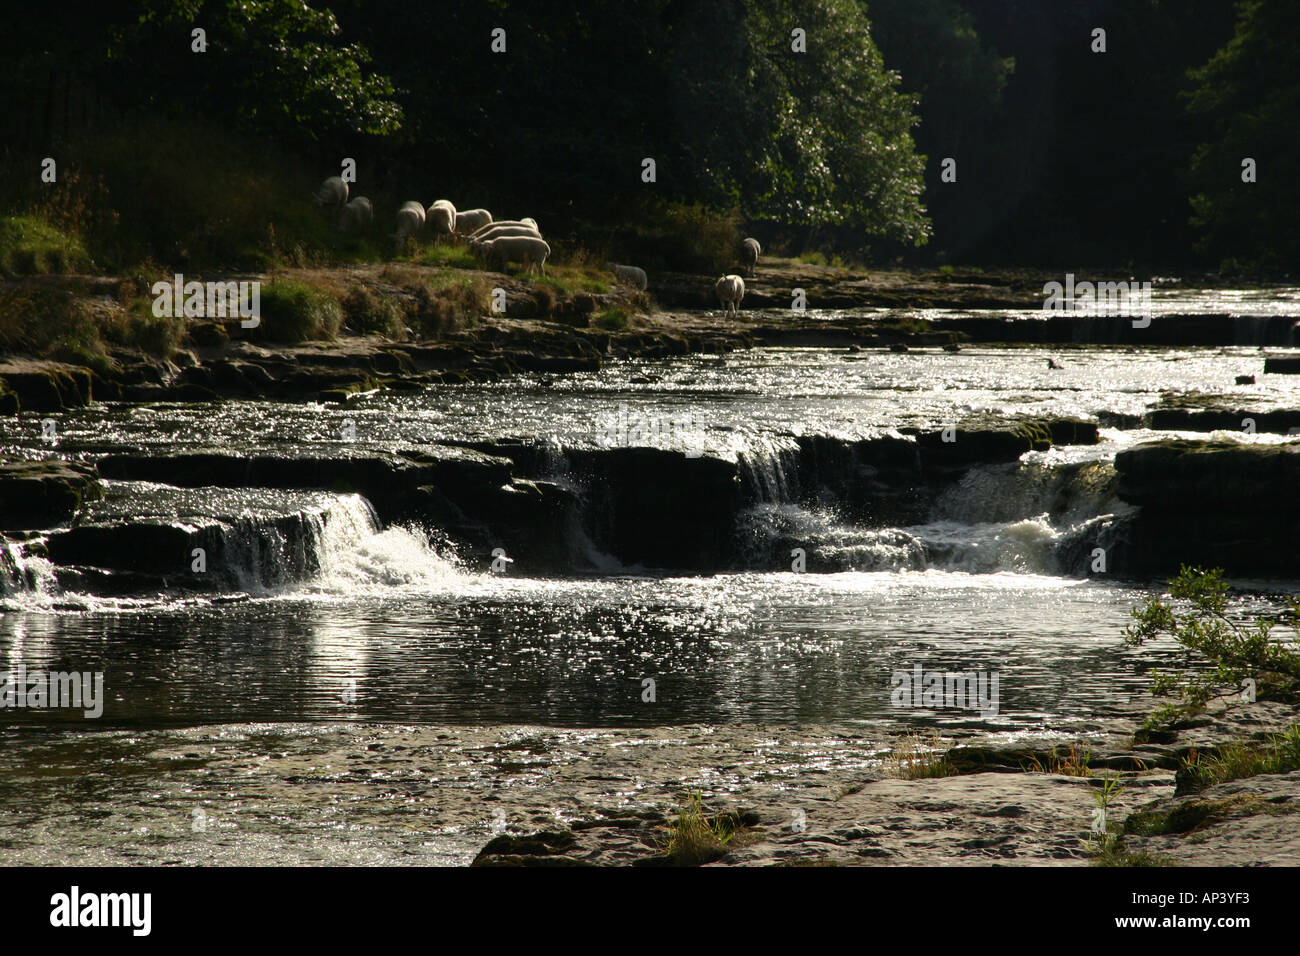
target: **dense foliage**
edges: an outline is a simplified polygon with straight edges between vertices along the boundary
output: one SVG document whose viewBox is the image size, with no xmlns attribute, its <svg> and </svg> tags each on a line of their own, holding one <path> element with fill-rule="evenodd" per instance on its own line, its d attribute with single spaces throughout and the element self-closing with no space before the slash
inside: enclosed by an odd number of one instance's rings
<svg viewBox="0 0 1300 956">
<path fill-rule="evenodd" d="M 128 6 L 105 4 L 68 14 L 55 5 L 30 7 L 0 35 L 6 71 L 0 78 L 0 151 L 8 188 L 3 213 L 48 215 L 51 197 L 39 191 L 39 158 L 57 154 L 82 188 L 56 204 L 86 212 L 58 223 L 81 236 L 101 264 L 139 259 L 249 262 L 283 248 L 324 249 L 329 232 L 271 209 L 356 158 L 359 190 L 382 202 L 447 196 L 511 216 L 533 214 L 558 234 L 624 229 L 653 234 L 656 210 L 703 207 L 797 253 L 808 242 L 875 256 L 934 255 L 1005 264 L 1209 267 L 1286 272 L 1295 258 L 1297 54 L 1300 50 L 1300 11 L 1287 0 L 1078 0 L 1069 4 L 1022 0 L 619 0 L 577 6 L 494 0 L 466 4 L 440 0 L 147 0 Z M 175 189 L 216 190 L 198 172 L 249 198 L 227 217 Z M 1258 163 L 1258 182 L 1242 183 L 1240 163 L 1248 155 Z M 958 163 L 955 183 L 940 177 L 945 157 Z M 1093 50 L 1096 28 L 1106 29 L 1106 52 Z M 655 182 L 641 178 L 646 158 L 655 160 Z M 195 52 L 194 29 L 203 29 L 206 51 Z"/>
</svg>

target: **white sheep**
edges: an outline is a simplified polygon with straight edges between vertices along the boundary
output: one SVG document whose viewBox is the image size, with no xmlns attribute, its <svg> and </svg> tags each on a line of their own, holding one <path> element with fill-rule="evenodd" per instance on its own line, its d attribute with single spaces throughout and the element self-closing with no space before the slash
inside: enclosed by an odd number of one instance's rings
<svg viewBox="0 0 1300 956">
<path fill-rule="evenodd" d="M 752 237 L 744 239 L 742 244 L 743 248 L 742 252 L 743 260 L 748 269 L 748 275 L 752 277 L 756 274 L 756 265 L 761 251 L 761 247 L 758 241 Z"/>
<path fill-rule="evenodd" d="M 325 179 L 314 196 L 314 200 L 317 205 L 336 206 L 341 207 L 347 202 L 349 190 L 348 184 L 340 177 L 336 176 Z"/>
<path fill-rule="evenodd" d="M 745 292 L 743 279 L 734 273 L 720 277 L 715 284 L 715 292 L 726 314 L 736 315 Z"/>
<path fill-rule="evenodd" d="M 472 247 L 488 261 L 500 263 L 503 271 L 506 264 L 513 262 L 523 262 L 527 267 L 527 271 L 531 272 L 534 265 L 538 267 L 541 275 L 545 276 L 544 262 L 551 252 L 549 245 L 540 238 L 528 236 L 502 237 L 487 241 L 473 240 Z"/>
<path fill-rule="evenodd" d="M 648 282 L 646 274 L 643 269 L 638 267 L 607 262 L 605 267 L 614 273 L 620 281 L 631 284 L 641 291 L 646 289 Z"/>
<path fill-rule="evenodd" d="M 435 236 L 450 235 L 455 229 L 457 213 L 453 204 L 449 200 L 441 199 L 435 201 L 429 205 L 426 226 L 434 232 Z"/>
<path fill-rule="evenodd" d="M 520 225 L 516 226 L 500 225 L 476 235 L 470 238 L 480 242 L 490 241 L 497 238 L 520 237 L 543 238 L 539 232 L 532 227 Z"/>
<path fill-rule="evenodd" d="M 504 227 L 521 227 L 530 229 L 540 237 L 540 231 L 535 220 L 531 219 L 505 220 L 489 223 L 477 229 L 471 234 L 473 238 L 483 239 L 491 232 Z"/>
<path fill-rule="evenodd" d="M 454 231 L 462 235 L 473 232 L 493 222 L 492 214 L 484 209 L 475 209 L 456 213 Z"/>
<path fill-rule="evenodd" d="M 417 232 L 425 224 L 426 214 L 424 207 L 420 203 L 413 201 L 406 201 L 399 209 L 397 213 L 397 228 L 393 236 L 398 252 L 404 251 L 409 238 Z"/>
<path fill-rule="evenodd" d="M 356 197 L 343 206 L 340 215 L 338 227 L 340 232 L 358 231 L 370 225 L 373 219 L 373 209 L 370 200 L 365 197 Z"/>
</svg>

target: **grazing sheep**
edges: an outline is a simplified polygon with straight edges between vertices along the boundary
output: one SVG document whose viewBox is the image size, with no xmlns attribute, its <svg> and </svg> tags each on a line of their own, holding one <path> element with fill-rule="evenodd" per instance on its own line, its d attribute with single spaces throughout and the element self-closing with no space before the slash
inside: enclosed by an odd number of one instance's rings
<svg viewBox="0 0 1300 956">
<path fill-rule="evenodd" d="M 456 213 L 454 231 L 459 234 L 471 233 L 493 222 L 492 214 L 484 209 L 475 209 Z"/>
<path fill-rule="evenodd" d="M 501 237 L 488 241 L 473 241 L 473 248 L 490 263 L 500 263 L 503 272 L 505 265 L 511 262 L 523 262 L 527 267 L 527 271 L 531 272 L 534 265 L 538 267 L 541 275 L 545 276 L 544 262 L 550 253 L 550 246 L 539 238 L 529 236 Z"/>
<path fill-rule="evenodd" d="M 457 215 L 454 205 L 449 200 L 441 199 L 433 202 L 428 208 L 428 217 L 425 225 L 432 230 L 436 236 L 452 234 L 455 228 Z"/>
<path fill-rule="evenodd" d="M 425 224 L 426 216 L 424 207 L 416 201 L 406 201 L 399 209 L 397 215 L 397 229 L 393 236 L 398 252 L 404 251 L 409 238 L 417 232 Z"/>
<path fill-rule="evenodd" d="M 530 237 L 539 239 L 543 238 L 539 232 L 530 226 L 517 226 L 499 225 L 471 237 L 476 240 L 482 242 L 490 241 L 497 238 L 512 237 Z"/>
<path fill-rule="evenodd" d="M 489 223 L 476 230 L 471 234 L 473 238 L 483 239 L 491 232 L 504 227 L 523 227 L 531 230 L 540 236 L 540 232 L 535 220 L 529 219 L 522 220 L 505 220 Z"/>
<path fill-rule="evenodd" d="M 340 232 L 358 231 L 370 225 L 373 219 L 373 209 L 370 200 L 365 197 L 356 197 L 343 206 L 340 215 L 338 228 Z"/>
<path fill-rule="evenodd" d="M 751 278 L 755 275 L 758 258 L 761 253 L 761 246 L 757 240 L 752 238 L 743 239 L 742 248 L 742 258 L 748 269 L 748 274 Z"/>
<path fill-rule="evenodd" d="M 633 285 L 640 291 L 644 291 L 647 286 L 647 276 L 643 269 L 638 267 L 607 262 L 605 267 L 615 274 L 620 281 Z"/>
<path fill-rule="evenodd" d="M 715 292 L 726 314 L 738 315 L 738 308 L 744 296 L 744 282 L 740 276 L 733 274 L 722 276 L 715 284 Z"/>
<path fill-rule="evenodd" d="M 349 190 L 348 184 L 340 177 L 335 177 L 326 178 L 317 191 L 313 199 L 317 205 L 336 206 L 341 207 L 347 202 Z"/>
</svg>

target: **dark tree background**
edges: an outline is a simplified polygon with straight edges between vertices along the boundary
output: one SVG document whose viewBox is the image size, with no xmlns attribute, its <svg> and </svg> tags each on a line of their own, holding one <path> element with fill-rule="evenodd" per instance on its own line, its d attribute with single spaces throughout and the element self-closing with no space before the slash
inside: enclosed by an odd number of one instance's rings
<svg viewBox="0 0 1300 956">
<path fill-rule="evenodd" d="M 748 227 L 798 250 L 808 244 L 926 260 L 1063 268 L 1222 269 L 1288 275 L 1298 249 L 1296 108 L 1300 99 L 1300 5 L 1288 0 L 622 0 L 576 5 L 488 0 L 471 3 L 399 0 L 146 0 L 67 11 L 50 4 L 29 7 L 0 34 L 0 128 L 10 211 L 21 211 L 38 158 L 61 150 L 75 157 L 84 182 L 99 176 L 101 204 L 120 212 L 126 229 L 149 183 L 165 202 L 205 215 L 176 192 L 206 187 L 201 164 L 226 150 L 232 165 L 266 162 L 315 182 L 355 156 L 369 192 L 427 201 L 444 195 L 513 215 L 532 213 L 561 229 L 653 214 L 655 201 L 695 204 L 748 219 Z M 154 204 L 140 239 L 153 255 L 168 256 L 168 216 Z M 206 30 L 208 53 L 191 53 L 192 28 Z M 640 181 L 644 157 L 656 159 L 658 182 Z M 506 53 L 490 52 L 491 30 L 506 30 Z M 957 182 L 939 179 L 944 157 L 957 160 Z M 1244 157 L 1257 163 L 1258 182 L 1241 182 Z M 792 51 L 792 29 L 807 31 L 807 53 Z M 1091 51 L 1093 29 L 1106 30 L 1106 53 Z M 245 190 L 273 197 L 278 179 Z"/>
</svg>

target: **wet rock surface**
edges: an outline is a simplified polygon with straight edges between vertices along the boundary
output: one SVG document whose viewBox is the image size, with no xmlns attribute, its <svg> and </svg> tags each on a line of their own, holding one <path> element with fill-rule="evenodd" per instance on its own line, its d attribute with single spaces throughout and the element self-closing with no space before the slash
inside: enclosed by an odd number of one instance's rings
<svg viewBox="0 0 1300 956">
<path fill-rule="evenodd" d="M 22 461 L 0 462 L 0 530 L 25 530 L 45 528 L 71 521 L 85 503 L 94 500 L 103 494 L 97 470 L 93 465 L 51 459 L 42 461 Z"/>
<path fill-rule="evenodd" d="M 56 841 L 79 843 L 85 863 L 249 863 L 361 865 L 396 862 L 525 866 L 666 865 L 663 844 L 688 792 L 700 792 L 707 811 L 731 813 L 744 827 L 737 841 L 713 865 L 1090 865 L 1097 842 L 1091 828 L 1107 761 L 1132 756 L 1134 719 L 1076 728 L 1092 755 L 1089 777 L 1050 772 L 1057 754 L 1042 746 L 1007 759 L 1034 758 L 1049 772 L 1007 768 L 912 780 L 889 777 L 882 760 L 897 741 L 835 726 L 695 726 L 617 729 L 520 726 L 313 725 L 234 725 L 166 731 L 31 735 L 15 748 L 6 742 L 17 786 L 0 803 L 9 860 L 39 864 Z M 1125 850 L 1144 849 L 1181 864 L 1294 865 L 1300 862 L 1300 814 L 1295 814 L 1295 774 L 1254 777 L 1176 798 L 1173 770 L 1148 767 L 1125 775 L 1107 813 L 1112 833 L 1123 833 Z M 93 744 L 91 766 L 116 767 L 113 789 L 88 791 L 57 771 L 64 752 Z M 1196 800 L 1214 806 L 1179 834 L 1137 835 L 1141 821 Z M 1010 753 L 1016 746 L 969 731 L 958 735 L 954 758 L 965 750 Z M 1236 729 L 1231 721 L 1198 727 L 1199 745 L 1222 745 Z M 1251 716 L 1260 734 L 1286 725 L 1286 709 L 1264 709 Z M 101 816 L 139 836 L 129 843 L 105 838 Z M 20 793 L 47 793 L 40 816 L 21 805 Z M 98 808 L 94 823 L 84 812 L 88 799 Z"/>
</svg>

